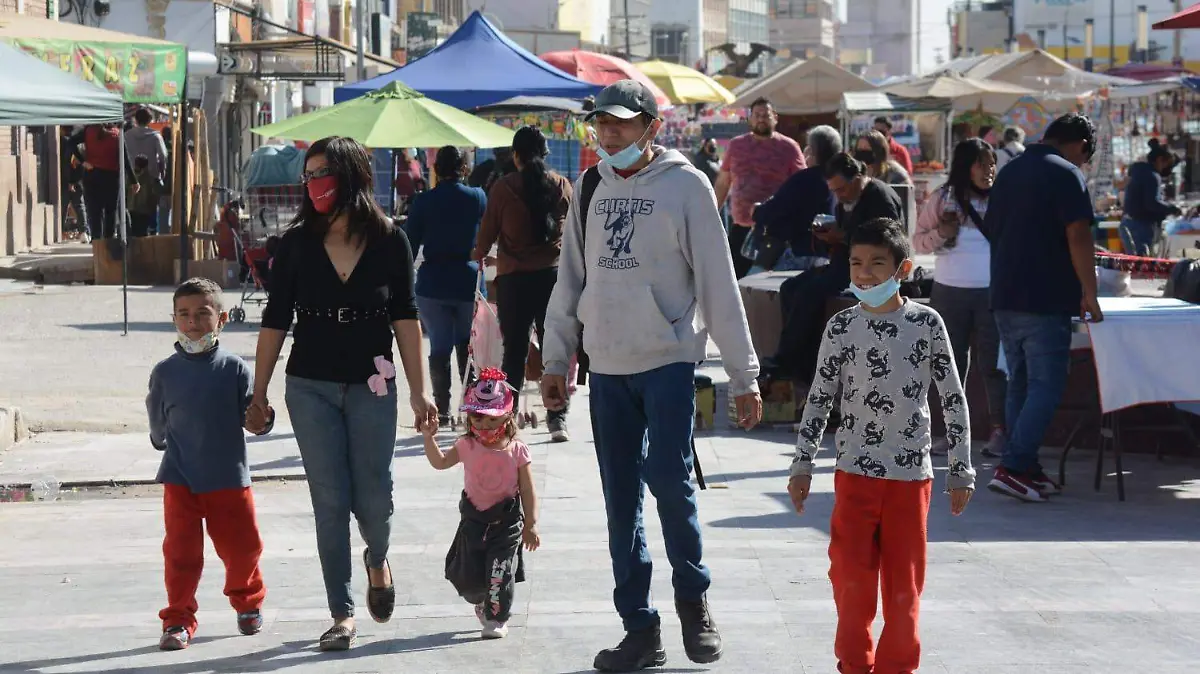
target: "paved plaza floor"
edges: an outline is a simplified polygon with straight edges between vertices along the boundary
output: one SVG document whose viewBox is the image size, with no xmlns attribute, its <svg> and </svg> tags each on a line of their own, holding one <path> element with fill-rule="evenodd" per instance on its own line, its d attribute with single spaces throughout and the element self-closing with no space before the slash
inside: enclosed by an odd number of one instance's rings
<svg viewBox="0 0 1200 674">
<path fill-rule="evenodd" d="M 471 609 L 443 578 L 444 557 L 457 523 L 456 505 L 462 478 L 458 469 L 440 473 L 427 466 L 418 435 L 403 430 L 395 448 L 395 513 L 391 555 L 397 588 L 397 615 L 386 625 L 360 621 L 360 647 L 346 654 L 319 654 L 314 641 L 329 624 L 316 553 L 312 513 L 304 481 L 280 479 L 303 473 L 285 420 L 272 438 L 251 443 L 268 594 L 263 634 L 238 636 L 233 613 L 221 593 L 222 569 L 210 546 L 200 593 L 200 632 L 189 650 L 164 654 L 156 649 L 163 592 L 161 494 L 155 485 L 66 490 L 54 501 L 0 504 L 0 672 L 13 674 L 270 672 L 447 674 L 505 672 L 536 674 L 588 672 L 596 650 L 615 644 L 622 632 L 613 609 L 604 513 L 583 389 L 572 415 L 572 442 L 550 445 L 543 428 L 527 432 L 542 506 L 542 549 L 527 556 L 528 582 L 518 586 L 513 628 L 505 641 L 482 642 Z M 1045 505 L 1020 504 L 981 489 L 963 517 L 951 518 L 940 469 L 930 521 L 929 566 L 922 613 L 923 673 L 1147 674 L 1196 672 L 1200 642 L 1200 459 L 1127 457 L 1128 502 L 1118 503 L 1111 474 L 1098 493 L 1090 486 L 1094 454 L 1073 452 L 1066 494 Z M 803 518 L 790 511 L 784 488 L 794 435 L 784 431 L 714 431 L 700 435 L 697 448 L 711 488 L 699 494 L 706 560 L 714 572 L 710 602 L 725 639 L 725 657 L 714 666 L 694 666 L 683 654 L 653 499 L 647 496 L 649 538 L 656 565 L 654 593 L 663 615 L 669 662 L 661 672 L 832 673 L 835 615 L 827 573 L 828 522 L 832 504 L 832 453 L 820 456 L 810 506 Z M 48 476 L 63 482 L 152 479 L 156 456 L 138 426 L 146 372 L 171 339 L 158 290 L 137 301 L 139 329 L 125 339 L 90 314 L 89 297 L 119 311 L 110 288 L 48 294 L 59 315 L 45 315 L 22 289 L 0 299 L 6 331 L 0 342 L 0 396 L 32 400 L 33 416 L 76 428 L 72 433 L 45 433 L 0 454 L 0 486 Z M 93 434 L 77 429 L 108 416 L 121 422 L 121 434 Z M 239 353 L 253 348 L 249 330 L 230 333 Z M 358 568 L 353 582 L 360 602 L 366 581 Z M 7 319 L 19 314 L 22 322 L 9 333 Z M 991 465 L 975 455 L 982 479 Z"/>
</svg>

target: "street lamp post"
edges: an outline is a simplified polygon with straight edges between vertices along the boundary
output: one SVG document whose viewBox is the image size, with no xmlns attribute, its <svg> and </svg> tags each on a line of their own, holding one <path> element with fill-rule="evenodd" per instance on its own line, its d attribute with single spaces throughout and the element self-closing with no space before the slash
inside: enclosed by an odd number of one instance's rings
<svg viewBox="0 0 1200 674">
<path fill-rule="evenodd" d="M 1045 29 L 1037 29 L 1038 44 L 1038 48 L 1044 50 L 1046 45 L 1045 46 L 1046 33 Z"/>
<path fill-rule="evenodd" d="M 1085 53 L 1084 58 L 1084 69 L 1089 72 L 1094 71 L 1094 30 L 1095 26 L 1093 17 L 1085 20 L 1084 49 Z"/>
</svg>

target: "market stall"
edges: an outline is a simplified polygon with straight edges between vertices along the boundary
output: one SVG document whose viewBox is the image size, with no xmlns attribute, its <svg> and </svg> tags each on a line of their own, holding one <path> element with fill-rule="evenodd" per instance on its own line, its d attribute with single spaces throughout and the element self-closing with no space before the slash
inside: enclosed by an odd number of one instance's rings
<svg viewBox="0 0 1200 674">
<path fill-rule="evenodd" d="M 915 227 L 916 215 L 927 196 L 946 181 L 946 161 L 950 146 L 950 121 L 952 106 L 949 101 L 938 99 L 911 99 L 880 91 L 864 91 L 843 93 L 839 114 L 842 134 L 847 141 L 870 129 L 876 116 L 886 116 L 893 122 L 893 137 L 907 147 L 914 163 L 913 186 L 909 198 L 905 199 L 907 228 L 910 236 Z"/>
<path fill-rule="evenodd" d="M 6 15 L 0 23 L 0 40 L 49 64 L 53 70 L 70 73 L 76 78 L 113 93 L 128 104 L 156 103 L 183 104 L 187 72 L 187 51 L 184 46 L 167 41 L 121 33 L 71 22 L 62 22 L 22 15 Z M 176 143 L 170 152 L 175 161 L 174 183 L 171 187 L 175 201 L 172 230 L 181 236 L 144 237 L 129 241 L 129 248 L 119 259 L 99 241 L 94 246 L 96 283 L 127 283 L 131 272 L 135 283 L 170 283 L 174 277 L 174 261 L 190 249 L 187 239 L 186 212 L 189 208 L 195 213 L 200 205 L 192 199 L 196 193 L 187 161 L 183 134 L 175 134 Z M 121 274 L 112 273 L 120 267 Z M 114 121 L 124 121 L 123 115 Z"/>
<path fill-rule="evenodd" d="M 735 96 L 727 89 L 705 74 L 682 65 L 660 60 L 652 60 L 633 64 L 640 70 L 664 92 L 673 104 L 680 105 L 707 104 L 728 105 L 734 102 Z"/>
<path fill-rule="evenodd" d="M 75 76 L 10 46 L 0 44 L 0 71 L 6 73 L 6 86 L 0 93 L 0 126 L 45 126 L 116 123 L 123 120 L 123 103 L 119 95 L 84 82 Z M 120 238 L 107 242 L 123 248 L 127 237 L 127 221 L 123 214 L 118 225 Z M 125 196 L 124 173 L 120 172 L 118 212 L 125 214 Z M 123 322 L 125 335 L 128 333 L 128 305 L 126 297 Z M 121 131 L 119 144 L 122 161 L 125 153 L 124 131 Z M 127 256 L 122 252 L 120 259 L 127 279 Z M 25 236 L 33 239 L 33 232 L 25 231 Z M 42 227 L 49 226 L 43 218 Z"/>
<path fill-rule="evenodd" d="M 540 55 L 541 59 L 568 74 L 587 82 L 601 86 L 606 86 L 621 80 L 632 79 L 640 82 L 652 91 L 661 110 L 672 107 L 672 103 L 666 94 L 647 76 L 633 64 L 615 56 L 577 49 L 566 51 L 547 52 Z"/>
</svg>

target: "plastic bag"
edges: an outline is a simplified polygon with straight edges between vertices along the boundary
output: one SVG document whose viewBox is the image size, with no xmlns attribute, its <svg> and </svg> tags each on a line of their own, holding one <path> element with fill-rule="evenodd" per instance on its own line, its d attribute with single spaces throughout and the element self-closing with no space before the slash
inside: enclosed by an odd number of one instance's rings
<svg viewBox="0 0 1200 674">
<path fill-rule="evenodd" d="M 503 341 L 498 318 L 493 307 L 481 294 L 477 294 L 475 300 L 475 307 L 471 330 L 470 349 L 474 366 L 477 371 L 489 367 L 501 368 L 503 359 Z"/>
</svg>

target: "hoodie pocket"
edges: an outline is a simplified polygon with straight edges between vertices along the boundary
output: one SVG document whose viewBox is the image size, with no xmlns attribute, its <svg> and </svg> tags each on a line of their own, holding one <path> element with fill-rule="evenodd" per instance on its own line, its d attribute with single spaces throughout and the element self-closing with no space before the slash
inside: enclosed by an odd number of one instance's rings
<svg viewBox="0 0 1200 674">
<path fill-rule="evenodd" d="M 680 343 L 673 326 L 663 315 L 648 285 L 588 283 L 580 300 L 578 315 L 584 326 L 584 349 L 591 357 L 616 358 L 666 352 L 678 348 Z"/>
</svg>

